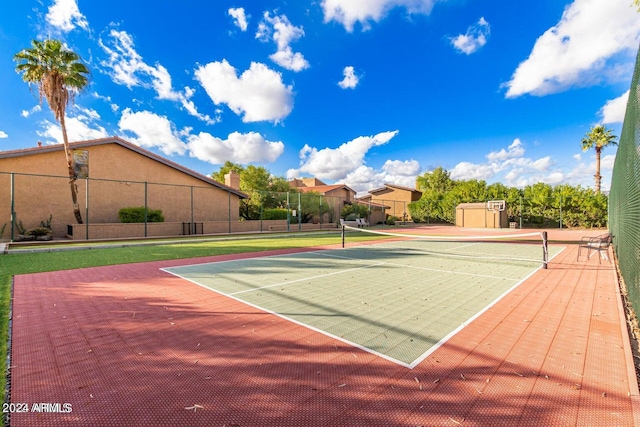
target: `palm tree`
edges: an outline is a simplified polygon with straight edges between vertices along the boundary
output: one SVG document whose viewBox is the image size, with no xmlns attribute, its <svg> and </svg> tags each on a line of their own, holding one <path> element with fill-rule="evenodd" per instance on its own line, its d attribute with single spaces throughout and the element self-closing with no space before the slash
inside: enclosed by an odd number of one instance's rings
<svg viewBox="0 0 640 427">
<path fill-rule="evenodd" d="M 582 150 L 585 151 L 595 147 L 596 156 L 595 189 L 596 193 L 600 193 L 601 185 L 600 165 L 601 161 L 601 152 L 603 148 L 609 145 L 617 145 L 616 136 L 612 134 L 612 130 L 608 129 L 603 125 L 598 125 L 590 129 L 590 130 L 582 140 L 581 143 Z"/>
<path fill-rule="evenodd" d="M 43 98 L 45 98 L 56 119 L 60 124 L 63 136 L 64 148 L 68 169 L 74 214 L 78 223 L 82 225 L 82 219 L 77 199 L 77 193 L 76 176 L 74 170 L 74 160 L 69 145 L 65 122 L 65 111 L 68 104 L 73 102 L 75 94 L 81 91 L 87 86 L 89 70 L 80 60 L 79 55 L 65 48 L 59 40 L 49 39 L 42 41 L 32 40 L 32 48 L 24 49 L 15 55 L 13 60 L 17 62 L 16 70 L 25 82 L 36 85 L 41 103 Z"/>
</svg>

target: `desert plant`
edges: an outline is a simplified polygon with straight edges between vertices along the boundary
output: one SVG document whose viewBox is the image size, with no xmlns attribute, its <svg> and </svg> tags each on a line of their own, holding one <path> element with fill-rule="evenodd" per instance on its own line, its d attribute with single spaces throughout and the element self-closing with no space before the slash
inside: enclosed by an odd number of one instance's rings
<svg viewBox="0 0 640 427">
<path fill-rule="evenodd" d="M 52 221 L 52 215 L 51 213 L 49 217 L 45 222 L 44 220 L 40 222 L 40 227 L 46 228 L 50 230 L 52 229 L 51 223 Z"/>
<path fill-rule="evenodd" d="M 24 234 L 28 236 L 38 237 L 41 236 L 46 236 L 51 235 L 52 232 L 50 228 L 44 227 L 35 227 L 26 231 Z"/>
</svg>

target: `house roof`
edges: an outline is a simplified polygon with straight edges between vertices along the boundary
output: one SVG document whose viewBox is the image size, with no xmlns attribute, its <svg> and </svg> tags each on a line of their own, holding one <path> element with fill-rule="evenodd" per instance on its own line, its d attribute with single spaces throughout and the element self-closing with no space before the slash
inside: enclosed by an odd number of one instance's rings
<svg viewBox="0 0 640 427">
<path fill-rule="evenodd" d="M 413 193 L 422 194 L 422 192 L 416 189 L 397 185 L 385 183 L 384 186 L 379 188 L 375 189 L 369 191 L 370 194 L 374 194 L 380 192 L 387 191 L 390 189 L 394 189 L 408 191 Z"/>
<path fill-rule="evenodd" d="M 246 193 L 223 184 L 208 177 L 183 166 L 149 151 L 118 137 L 110 137 L 99 139 L 75 142 L 69 143 L 70 149 L 76 149 L 109 144 L 115 144 L 135 152 L 150 159 L 158 162 L 195 178 L 205 183 L 222 189 L 236 195 L 241 198 L 250 198 Z M 0 151 L 0 159 L 25 156 L 51 152 L 60 151 L 64 149 L 63 144 L 55 144 L 16 150 Z"/>
</svg>

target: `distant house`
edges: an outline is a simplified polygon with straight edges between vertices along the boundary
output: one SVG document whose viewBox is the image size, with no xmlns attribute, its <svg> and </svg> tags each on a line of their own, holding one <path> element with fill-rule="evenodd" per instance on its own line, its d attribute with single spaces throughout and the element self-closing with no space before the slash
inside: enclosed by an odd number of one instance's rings
<svg viewBox="0 0 640 427">
<path fill-rule="evenodd" d="M 117 137 L 71 143 L 70 147 L 78 157 L 87 161 L 76 169 L 89 174 L 87 179 L 77 179 L 78 198 L 84 222 L 92 224 L 119 223 L 118 213 L 121 208 L 146 206 L 150 209 L 162 210 L 166 224 L 164 230 L 156 231 L 162 235 L 182 234 L 180 228 L 175 233 L 167 228 L 169 223 L 178 224 L 172 227 L 182 227 L 182 223 L 230 222 L 239 220 L 239 201 L 249 196 L 239 190 L 236 178 L 234 187 L 223 184 Z M 25 228 L 31 228 L 51 217 L 54 235 L 60 237 L 67 235 L 72 229 L 67 226 L 76 224 L 72 205 L 68 174 L 63 145 L 57 144 L 18 150 L 0 152 L 0 225 L 11 222 L 11 209 L 15 214 L 15 223 L 21 222 Z M 98 231 L 94 231 L 92 239 L 100 235 Z"/>
<path fill-rule="evenodd" d="M 361 203 L 365 203 L 369 202 L 388 207 L 386 213 L 401 220 L 411 221 L 411 217 L 409 212 L 408 205 L 412 202 L 420 200 L 422 192 L 415 189 L 392 184 L 384 184 L 382 187 L 369 191 L 369 194 L 357 199 Z"/>
<path fill-rule="evenodd" d="M 332 222 L 337 222 L 341 211 L 344 206 L 355 202 L 356 191 L 344 184 L 340 184 L 328 185 L 316 178 L 302 178 L 289 181 L 290 186 L 303 193 L 316 193 L 323 196 L 326 203 L 329 209 L 323 213 L 321 218 L 314 218 L 314 221 L 318 221 L 323 223 Z"/>
</svg>

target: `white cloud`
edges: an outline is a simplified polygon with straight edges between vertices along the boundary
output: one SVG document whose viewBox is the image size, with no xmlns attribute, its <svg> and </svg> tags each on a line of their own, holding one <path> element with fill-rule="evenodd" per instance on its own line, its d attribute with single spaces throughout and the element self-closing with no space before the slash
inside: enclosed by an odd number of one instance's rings
<svg viewBox="0 0 640 427">
<path fill-rule="evenodd" d="M 63 32 L 69 32 L 76 28 L 76 26 L 85 30 L 89 30 L 89 25 L 84 15 L 80 13 L 76 0 L 54 0 L 54 3 L 49 7 L 48 12 L 45 18 L 47 23 Z"/>
<path fill-rule="evenodd" d="M 29 110 L 22 110 L 21 115 L 26 118 L 33 114 L 33 113 L 41 111 L 42 109 L 41 105 L 38 104 L 31 109 Z"/>
<path fill-rule="evenodd" d="M 8 138 L 8 134 L 5 132 L 1 130 L 0 131 L 0 139 L 3 139 Z"/>
<path fill-rule="evenodd" d="M 490 25 L 482 16 L 477 23 L 469 27 L 465 34 L 459 34 L 458 36 L 451 38 L 451 42 L 455 49 L 465 54 L 469 55 L 475 52 L 486 44 L 488 36 L 490 35 Z"/>
<path fill-rule="evenodd" d="M 85 116 L 80 115 L 75 117 L 68 116 L 65 120 L 67 135 L 70 142 L 104 138 L 109 136 L 104 127 L 98 125 L 92 124 L 90 119 Z M 41 136 L 52 139 L 57 143 L 63 143 L 63 137 L 61 127 L 57 124 L 45 120 L 41 122 L 44 130 L 36 132 Z"/>
<path fill-rule="evenodd" d="M 228 8 L 228 14 L 234 19 L 234 23 L 241 31 L 245 32 L 248 27 L 247 18 L 244 8 Z"/>
<path fill-rule="evenodd" d="M 297 27 L 292 24 L 285 15 L 276 15 L 272 17 L 269 12 L 264 12 L 263 19 L 259 26 L 255 37 L 263 41 L 275 41 L 277 48 L 277 53 L 270 55 L 270 59 L 277 64 L 286 69 L 298 72 L 310 67 L 309 64 L 301 53 L 292 51 L 290 44 L 305 35 L 302 26 Z"/>
<path fill-rule="evenodd" d="M 617 98 L 610 100 L 608 100 L 598 113 L 602 116 L 602 124 L 619 123 L 623 123 L 626 112 L 626 109 L 630 92 L 628 89 L 624 94 Z"/>
<path fill-rule="evenodd" d="M 574 156 L 576 163 L 572 170 L 565 174 L 563 183 L 568 183 L 572 185 L 580 185 L 589 188 L 594 188 L 595 184 L 594 176 L 596 168 L 595 154 L 590 156 L 590 161 L 588 164 L 583 161 L 581 156 Z M 610 154 L 601 157 L 601 172 L 602 178 L 601 187 L 603 191 L 607 191 L 611 184 L 611 176 L 616 155 L 614 154 Z"/>
<path fill-rule="evenodd" d="M 187 146 L 179 137 L 183 134 L 176 130 L 173 124 L 167 118 L 148 111 L 133 112 L 128 108 L 123 111 L 118 124 L 120 130 L 134 133 L 137 137 L 128 137 L 127 139 L 134 143 L 143 147 L 160 149 L 165 155 L 185 154 Z"/>
<path fill-rule="evenodd" d="M 197 135 L 190 135 L 188 143 L 188 147 L 190 151 L 190 156 L 214 164 L 221 164 L 228 160 L 237 163 L 245 164 L 253 162 L 273 162 L 284 152 L 284 144 L 279 141 L 275 142 L 266 140 L 262 135 L 254 132 L 243 134 L 236 132 L 230 133 L 225 141 L 206 132 L 202 132 Z"/>
<path fill-rule="evenodd" d="M 293 91 L 292 86 L 287 86 L 283 84 L 281 75 L 263 64 L 252 62 L 250 68 L 238 77 L 236 69 L 225 60 L 221 62 L 213 62 L 198 68 L 195 72 L 195 76 L 216 105 L 225 104 L 237 115 L 243 115 L 243 122 L 269 121 L 278 122 L 290 114 L 293 108 Z"/>
<path fill-rule="evenodd" d="M 99 92 L 93 92 L 93 96 L 97 99 L 107 102 L 114 113 L 118 111 L 120 107 L 112 101 L 111 97 L 109 96 L 104 96 L 97 93 Z"/>
<path fill-rule="evenodd" d="M 299 169 L 290 169 L 287 173 L 288 178 L 294 178 L 306 174 L 322 179 L 334 180 L 344 180 L 348 174 L 354 171 L 365 164 L 364 159 L 367 152 L 373 147 L 383 145 L 390 141 L 394 136 L 398 134 L 398 130 L 392 131 L 382 132 L 374 136 L 361 136 L 343 144 L 335 149 L 330 148 L 318 149 L 305 145 L 300 152 L 300 158 L 301 160 Z"/>
<path fill-rule="evenodd" d="M 402 7 L 406 8 L 408 13 L 413 14 L 429 14 L 437 0 L 322 0 L 321 5 L 323 9 L 325 22 L 329 22 L 333 20 L 342 24 L 348 32 L 352 32 L 355 23 L 359 22 L 364 30 L 370 29 L 370 21 L 378 22 L 382 20 L 390 10 L 396 7 Z"/>
<path fill-rule="evenodd" d="M 160 64 L 152 66 L 144 62 L 140 54 L 136 51 L 132 36 L 126 32 L 111 29 L 107 41 L 99 40 L 99 44 L 108 55 L 108 59 L 100 64 L 111 70 L 110 76 L 115 83 L 127 86 L 128 88 L 137 87 L 151 88 L 155 90 L 158 99 L 179 102 L 184 109 L 191 115 L 209 124 L 213 124 L 217 121 L 209 116 L 198 112 L 194 104 L 190 99 L 194 91 L 187 87 L 181 92 L 173 90 L 172 79 L 167 69 Z"/>
<path fill-rule="evenodd" d="M 508 87 L 506 97 L 510 98 L 527 94 L 544 95 L 561 91 L 573 86 L 594 84 L 606 79 L 614 79 L 619 77 L 619 70 L 627 68 L 633 61 L 630 55 L 622 65 L 615 62 L 621 52 L 636 52 L 640 39 L 640 20 L 628 1 L 616 0 L 575 0 L 564 12 L 559 23 L 547 30 L 536 42 L 528 58 L 519 65 L 509 82 L 504 85 Z"/>
<path fill-rule="evenodd" d="M 496 173 L 496 171 L 492 164 L 476 164 L 469 162 L 460 162 L 451 170 L 450 175 L 451 178 L 457 180 L 469 180 L 473 179 L 482 180 L 486 180 L 492 178 Z"/>
<path fill-rule="evenodd" d="M 509 159 L 523 156 L 525 151 L 519 138 L 516 138 L 509 146 L 507 150 L 503 149 L 497 152 L 492 152 L 487 155 L 487 159 L 493 162 L 498 161 L 503 161 Z"/>
<path fill-rule="evenodd" d="M 503 182 L 507 185 L 520 187 L 538 182 L 545 182 L 551 184 L 560 183 L 555 181 L 561 172 L 553 169 L 554 163 L 550 156 L 534 159 L 525 157 L 525 150 L 521 140 L 517 138 L 506 148 L 486 154 L 487 162 L 483 163 L 460 162 L 450 172 L 452 179 L 461 180 L 467 180 L 474 179 L 487 181 L 501 174 Z"/>
<path fill-rule="evenodd" d="M 344 68 L 343 73 L 344 77 L 343 80 L 338 83 L 339 86 L 344 89 L 354 89 L 358 85 L 359 81 L 359 77 L 355 73 L 353 66 L 348 66 Z"/>
</svg>

